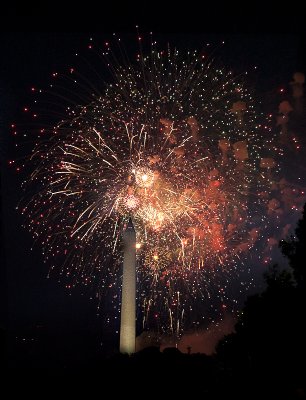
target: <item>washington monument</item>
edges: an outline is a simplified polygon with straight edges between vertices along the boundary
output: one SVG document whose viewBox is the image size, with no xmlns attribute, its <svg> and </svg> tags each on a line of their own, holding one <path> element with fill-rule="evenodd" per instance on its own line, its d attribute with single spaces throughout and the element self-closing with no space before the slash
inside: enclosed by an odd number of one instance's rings
<svg viewBox="0 0 306 400">
<path fill-rule="evenodd" d="M 135 353 L 136 327 L 136 233 L 133 224 L 131 217 L 123 234 L 124 253 L 123 270 L 122 292 L 121 309 L 120 340 L 120 352 L 130 354 Z"/>
</svg>

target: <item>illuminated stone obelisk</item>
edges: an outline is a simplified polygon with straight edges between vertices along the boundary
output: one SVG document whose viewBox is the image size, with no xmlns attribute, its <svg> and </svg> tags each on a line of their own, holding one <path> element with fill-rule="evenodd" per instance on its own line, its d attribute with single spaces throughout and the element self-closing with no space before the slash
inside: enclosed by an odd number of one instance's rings
<svg viewBox="0 0 306 400">
<path fill-rule="evenodd" d="M 124 253 L 123 270 L 122 292 L 121 309 L 120 340 L 120 352 L 130 354 L 135 353 L 136 329 L 136 233 L 133 224 L 131 217 L 123 234 Z"/>
</svg>

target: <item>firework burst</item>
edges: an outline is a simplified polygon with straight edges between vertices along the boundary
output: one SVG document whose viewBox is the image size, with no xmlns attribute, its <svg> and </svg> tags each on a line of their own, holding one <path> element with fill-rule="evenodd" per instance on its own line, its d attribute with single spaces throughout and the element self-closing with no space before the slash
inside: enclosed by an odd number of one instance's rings
<svg viewBox="0 0 306 400">
<path fill-rule="evenodd" d="M 184 58 L 176 51 L 160 52 L 153 47 L 147 57 L 139 56 L 135 64 L 112 66 L 114 80 L 106 85 L 103 96 L 94 95 L 86 105 L 67 108 L 66 117 L 47 133 L 48 140 L 38 144 L 31 158 L 37 165 L 28 182 L 36 193 L 23 208 L 31 232 L 42 240 L 46 259 L 57 259 L 62 263 L 61 274 L 72 280 L 72 285 L 82 282 L 86 284 L 94 283 L 100 292 L 117 282 L 121 260 L 121 232 L 128 218 L 132 216 L 137 232 L 138 281 L 138 300 L 145 325 L 157 324 L 162 330 L 181 331 L 184 322 L 188 324 L 204 317 L 208 306 L 201 313 L 199 303 L 210 304 L 209 299 L 216 294 L 220 300 L 221 306 L 225 307 L 228 299 L 226 288 L 231 274 L 241 266 L 241 261 L 257 242 L 266 223 L 263 210 L 266 201 L 263 195 L 270 178 L 270 168 L 262 164 L 262 148 L 267 149 L 268 140 L 264 139 L 253 99 L 242 80 L 208 63 L 196 52 Z"/>
</svg>

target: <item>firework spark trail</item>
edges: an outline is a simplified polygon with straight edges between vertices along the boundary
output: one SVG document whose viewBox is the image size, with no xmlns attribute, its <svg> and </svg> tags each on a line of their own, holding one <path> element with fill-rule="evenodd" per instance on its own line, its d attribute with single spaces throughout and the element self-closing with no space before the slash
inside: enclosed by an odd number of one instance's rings
<svg viewBox="0 0 306 400">
<path fill-rule="evenodd" d="M 195 53 L 186 60 L 176 51 L 165 54 L 153 48 L 147 57 L 140 58 L 135 66 L 113 66 L 114 82 L 106 85 L 104 96 L 93 95 L 91 103 L 81 107 L 69 108 L 65 119 L 50 131 L 50 140 L 33 151 L 32 162 L 37 159 L 37 167 L 30 177 L 30 182 L 37 192 L 23 209 L 30 229 L 34 235 L 42 238 L 46 258 L 68 258 L 61 275 L 74 276 L 74 282 L 99 282 L 100 287 L 106 287 L 115 278 L 121 261 L 120 234 L 128 217 L 132 216 L 137 232 L 138 278 L 139 282 L 138 299 L 142 306 L 146 323 L 157 322 L 162 329 L 180 330 L 185 325 L 181 315 L 191 314 L 197 301 L 209 302 L 212 285 L 225 288 L 227 279 L 239 266 L 243 258 L 261 237 L 260 225 L 265 226 L 267 222 L 263 210 L 267 204 L 262 195 L 271 183 L 270 171 L 260 166 L 262 149 L 271 148 L 271 138 L 264 137 L 252 97 L 242 81 L 223 71 L 207 64 Z M 227 298 L 223 292 L 222 301 Z"/>
</svg>

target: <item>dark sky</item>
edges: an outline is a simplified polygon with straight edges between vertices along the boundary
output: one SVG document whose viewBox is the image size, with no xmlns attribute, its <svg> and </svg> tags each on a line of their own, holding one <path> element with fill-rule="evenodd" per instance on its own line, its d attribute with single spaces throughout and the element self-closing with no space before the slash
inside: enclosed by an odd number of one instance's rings
<svg viewBox="0 0 306 400">
<path fill-rule="evenodd" d="M 236 2 L 221 1 L 215 2 L 202 2 L 192 1 L 179 3 L 172 1 L 136 2 L 138 1 L 125 2 L 117 1 L 95 4 L 91 1 L 77 3 L 73 1 L 64 1 L 54 0 L 50 2 L 35 2 L 31 1 L 6 3 L 2 5 L 0 18 L 1 28 L 13 31 L 56 31 L 69 32 L 73 31 L 84 32 L 109 32 L 128 31 L 137 24 L 147 29 L 165 33 L 178 32 L 243 33 L 301 33 L 304 28 L 305 18 L 302 11 L 296 3 L 288 4 L 284 6 L 276 3 L 268 7 L 266 2 L 262 1 Z"/>
<path fill-rule="evenodd" d="M 44 265 L 38 247 L 31 252 L 32 240 L 29 234 L 21 228 L 22 218 L 14 209 L 21 196 L 20 177 L 6 165 L 8 160 L 16 157 L 9 127 L 11 123 L 20 121 L 22 108 L 27 102 L 31 85 L 43 85 L 48 79 L 52 71 L 69 64 L 73 53 L 86 45 L 90 36 L 102 41 L 110 39 L 112 31 L 123 32 L 127 45 L 136 34 L 134 26 L 137 22 L 145 33 L 151 30 L 156 33 L 157 40 L 182 48 L 199 48 L 208 41 L 217 46 L 223 39 L 227 43 L 217 52 L 217 56 L 224 64 L 238 72 L 247 70 L 252 71 L 254 66 L 258 66 L 257 72 L 251 74 L 251 82 L 264 96 L 275 95 L 281 86 L 288 83 L 297 69 L 305 72 L 304 40 L 300 18 L 295 15 L 295 20 L 289 15 L 276 15 L 274 20 L 264 13 L 255 12 L 252 19 L 242 15 L 239 9 L 234 17 L 226 18 L 226 8 L 221 16 L 219 11 L 205 13 L 189 8 L 180 11 L 179 18 L 175 15 L 179 10 L 142 4 L 134 14 L 127 5 L 119 9 L 109 7 L 96 14 L 91 8 L 79 10 L 77 5 L 71 6 L 72 13 L 60 11 L 60 3 L 52 2 L 51 6 L 20 6 L 18 10 L 9 7 L 1 14 L 0 22 L 9 29 L 0 33 L 0 109 L 1 138 L 0 143 L 1 171 L 1 230 L 2 260 L 1 264 L 4 287 L 2 291 L 4 308 L 1 319 L 1 327 L 24 331 L 43 328 L 53 335 L 66 331 L 97 332 L 104 322 L 102 317 L 96 317 L 96 302 L 89 300 L 90 294 L 81 289 L 76 289 L 71 296 L 56 280 L 46 279 L 48 268 Z M 81 333 L 77 336 L 81 342 Z"/>
</svg>

